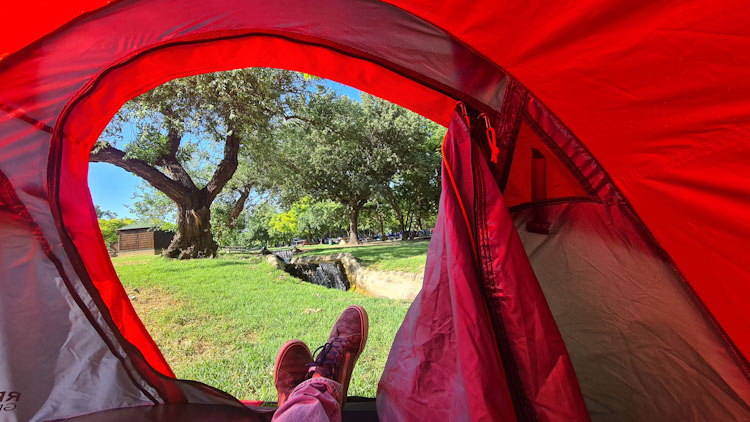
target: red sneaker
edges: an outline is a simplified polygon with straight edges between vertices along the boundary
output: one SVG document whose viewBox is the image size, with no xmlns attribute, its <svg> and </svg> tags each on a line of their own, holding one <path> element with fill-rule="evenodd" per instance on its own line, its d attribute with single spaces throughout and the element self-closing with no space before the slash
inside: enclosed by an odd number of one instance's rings
<svg viewBox="0 0 750 422">
<path fill-rule="evenodd" d="M 364 348 L 367 340 L 368 324 L 368 317 L 365 309 L 357 305 L 352 305 L 345 309 L 334 325 L 327 343 L 316 350 L 317 356 L 315 360 L 310 366 L 307 377 L 309 378 L 320 376 L 331 379 L 341 384 L 342 388 L 340 403 L 342 407 L 345 403 L 350 379 L 357 360 Z"/>
<path fill-rule="evenodd" d="M 286 401 L 293 390 L 297 385 L 305 379 L 309 368 L 313 361 L 312 356 L 308 347 L 303 341 L 297 340 L 288 340 L 280 349 L 275 360 L 274 371 L 274 382 L 277 390 L 279 407 Z"/>
</svg>

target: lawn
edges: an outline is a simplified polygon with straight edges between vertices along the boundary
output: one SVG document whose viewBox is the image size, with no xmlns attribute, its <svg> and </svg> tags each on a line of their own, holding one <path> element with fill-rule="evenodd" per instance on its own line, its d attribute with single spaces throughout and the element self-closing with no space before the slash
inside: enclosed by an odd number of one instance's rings
<svg viewBox="0 0 750 422">
<path fill-rule="evenodd" d="M 367 297 L 351 292 L 344 292 L 304 283 L 254 257 L 225 256 L 219 259 L 185 261 L 167 260 L 159 256 L 113 258 L 113 263 L 139 315 L 178 377 L 200 381 L 228 392 L 240 399 L 276 401 L 276 393 L 273 383 L 273 365 L 277 350 L 289 338 L 300 338 L 313 349 L 325 343 L 333 323 L 344 308 L 351 304 L 361 304 L 369 313 L 370 327 L 368 343 L 354 371 L 349 394 L 374 397 L 390 346 L 408 308 L 408 302 Z"/>
<path fill-rule="evenodd" d="M 426 257 L 429 241 L 425 240 L 420 241 L 374 242 L 352 247 L 342 246 L 314 245 L 308 245 L 301 247 L 306 252 L 300 255 L 322 255 L 326 254 L 351 253 L 361 264 L 369 269 L 385 271 L 401 271 L 417 273 L 422 273 L 425 267 Z"/>
</svg>

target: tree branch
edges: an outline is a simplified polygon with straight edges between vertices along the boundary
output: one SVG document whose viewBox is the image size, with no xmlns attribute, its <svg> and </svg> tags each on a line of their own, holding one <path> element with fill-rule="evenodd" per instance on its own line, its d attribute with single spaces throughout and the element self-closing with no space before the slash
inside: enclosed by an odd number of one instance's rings
<svg viewBox="0 0 750 422">
<path fill-rule="evenodd" d="M 182 139 L 182 133 L 174 128 L 170 128 L 167 136 L 169 141 L 170 149 L 166 155 L 160 158 L 158 164 L 164 168 L 169 177 L 187 188 L 191 190 L 197 189 L 191 177 L 177 159 L 177 152 Z"/>
<path fill-rule="evenodd" d="M 240 144 L 240 138 L 233 131 L 226 139 L 224 150 L 224 157 L 217 167 L 211 179 L 205 188 L 209 196 L 210 203 L 220 192 L 226 184 L 233 176 L 238 166 L 238 155 Z"/>
<path fill-rule="evenodd" d="M 112 164 L 132 173 L 145 180 L 156 189 L 166 194 L 169 198 L 178 203 L 184 202 L 189 195 L 189 191 L 179 183 L 171 179 L 154 167 L 142 160 L 138 159 L 125 158 L 125 152 L 116 148 L 107 142 L 99 141 L 91 152 L 89 162 L 104 162 Z"/>
<path fill-rule="evenodd" d="M 305 117 L 301 116 L 297 114 L 288 114 L 282 113 L 281 116 L 286 121 L 292 120 L 296 120 L 304 123 L 309 126 L 316 127 L 323 127 L 340 136 L 346 136 L 343 134 L 334 127 L 323 122 Z M 271 112 L 269 108 L 265 108 L 266 111 Z"/>
<path fill-rule="evenodd" d="M 387 183 L 384 187 L 386 194 L 386 199 L 390 204 L 394 211 L 397 215 L 397 218 L 403 227 L 404 224 L 404 219 L 402 211 L 400 207 L 392 189 Z"/>
<path fill-rule="evenodd" d="M 251 187 L 248 183 L 241 188 L 240 192 L 240 196 L 233 206 L 230 216 L 228 224 L 229 228 L 234 228 L 237 219 L 243 210 L 245 206 L 246 201 L 248 198 L 251 191 Z"/>
<path fill-rule="evenodd" d="M 169 153 L 171 157 L 175 158 L 179 148 L 182 138 L 183 132 L 170 125 L 168 132 L 168 139 L 170 147 Z"/>
</svg>

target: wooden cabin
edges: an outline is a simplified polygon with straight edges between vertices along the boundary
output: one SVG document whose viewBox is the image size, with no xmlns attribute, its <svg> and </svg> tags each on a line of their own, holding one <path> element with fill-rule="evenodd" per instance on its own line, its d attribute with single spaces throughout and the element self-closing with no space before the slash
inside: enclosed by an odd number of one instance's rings
<svg viewBox="0 0 750 422">
<path fill-rule="evenodd" d="M 141 255 L 150 254 L 159 254 L 170 245 L 175 233 L 171 231 L 164 231 L 148 223 L 140 222 L 136 222 L 118 229 L 119 241 L 119 256 L 140 254 Z"/>
</svg>

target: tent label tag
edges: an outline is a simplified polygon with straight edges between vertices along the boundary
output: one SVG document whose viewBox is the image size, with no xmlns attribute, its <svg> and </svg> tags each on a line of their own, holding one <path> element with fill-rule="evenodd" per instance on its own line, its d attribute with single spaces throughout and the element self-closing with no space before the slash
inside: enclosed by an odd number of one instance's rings
<svg viewBox="0 0 750 422">
<path fill-rule="evenodd" d="M 18 401 L 20 400 L 20 393 L 15 391 L 0 391 L 0 412 L 7 411 L 12 411 L 16 409 Z"/>
</svg>

